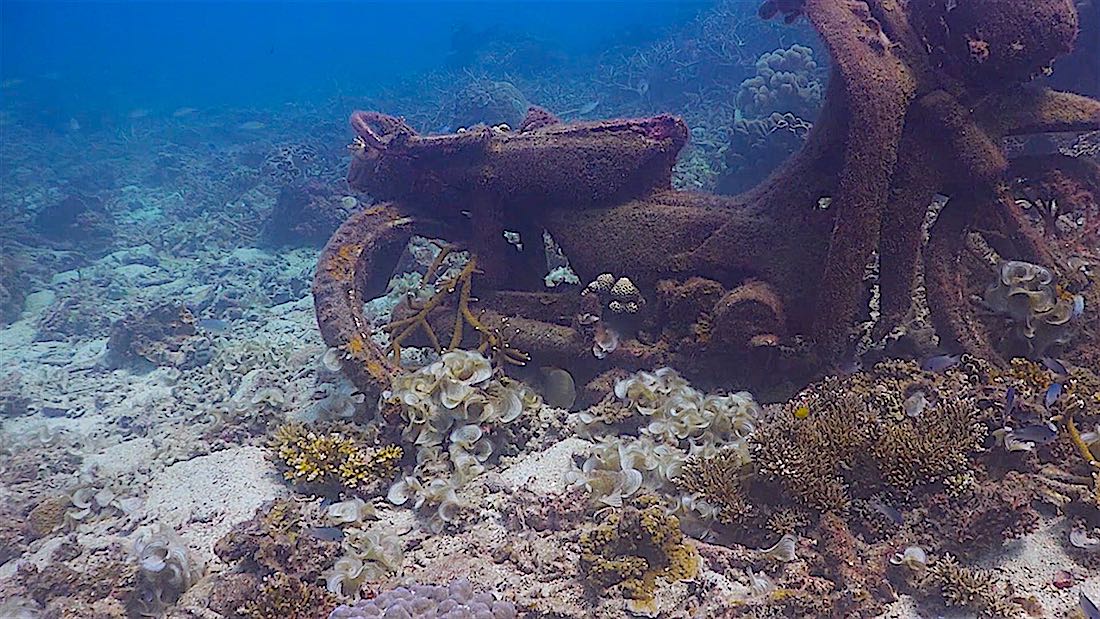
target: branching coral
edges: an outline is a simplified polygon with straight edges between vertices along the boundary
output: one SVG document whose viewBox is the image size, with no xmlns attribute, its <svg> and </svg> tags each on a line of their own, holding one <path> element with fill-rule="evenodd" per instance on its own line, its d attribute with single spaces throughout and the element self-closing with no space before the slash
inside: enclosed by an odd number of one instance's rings
<svg viewBox="0 0 1100 619">
<path fill-rule="evenodd" d="M 943 482 L 950 476 L 963 475 L 970 470 L 969 456 L 981 447 L 986 428 L 978 422 L 978 411 L 973 402 L 961 399 L 959 391 L 951 391 L 948 386 L 966 380 L 964 372 L 955 372 L 948 378 L 920 372 L 914 365 L 890 362 L 844 379 L 831 379 L 813 387 L 790 404 L 782 417 L 751 436 L 753 462 L 765 478 L 777 481 L 792 495 L 819 510 L 840 510 L 848 508 L 855 483 L 861 496 L 867 496 L 879 485 L 902 497 L 919 487 Z"/>
<path fill-rule="evenodd" d="M 963 608 L 982 617 L 994 619 L 1008 619 L 1021 616 L 1023 609 L 1012 600 L 1011 587 L 1002 582 L 990 571 L 962 566 L 952 555 L 945 555 L 926 564 L 920 564 L 918 570 L 912 575 L 918 587 L 929 593 L 938 592 L 947 606 Z"/>
<path fill-rule="evenodd" d="M 724 449 L 712 456 L 695 456 L 686 461 L 679 476 L 674 479 L 675 483 L 686 492 L 700 499 L 695 505 L 696 510 L 724 524 L 734 524 L 746 516 L 751 510 L 751 506 L 744 494 L 743 482 L 746 474 L 744 458 L 734 449 Z"/>
<path fill-rule="evenodd" d="M 363 436 L 351 427 L 343 427 L 334 431 L 315 431 L 300 423 L 288 423 L 277 429 L 272 439 L 272 444 L 279 459 L 286 468 L 284 475 L 286 479 L 299 483 L 323 487 L 368 490 L 373 486 L 389 481 L 396 474 L 403 452 L 399 446 L 389 445 L 378 447 L 369 446 Z"/>
<path fill-rule="evenodd" d="M 617 587 L 628 600 L 628 606 L 634 610 L 651 610 L 658 581 L 672 582 L 693 578 L 698 570 L 699 557 L 693 547 L 685 543 L 677 518 L 666 514 L 660 506 L 652 506 L 641 509 L 628 506 L 606 514 L 600 524 L 581 534 L 581 570 L 587 583 L 600 590 Z"/>
</svg>

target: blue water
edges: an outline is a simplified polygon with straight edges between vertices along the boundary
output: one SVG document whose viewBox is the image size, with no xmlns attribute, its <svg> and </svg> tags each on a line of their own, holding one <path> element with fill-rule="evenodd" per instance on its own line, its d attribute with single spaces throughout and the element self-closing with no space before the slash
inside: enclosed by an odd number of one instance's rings
<svg viewBox="0 0 1100 619">
<path fill-rule="evenodd" d="M 43 105 L 58 108 L 60 115 L 125 112 L 138 108 L 168 112 L 183 106 L 275 106 L 364 93 L 420 71 L 468 65 L 477 49 L 498 41 L 535 41 L 538 50 L 510 68 L 520 72 L 544 69 L 613 45 L 637 44 L 678 26 L 708 4 L 703 2 L 309 2 L 4 2 L 2 20 L 0 74 L 4 80 L 21 79 L 20 89 L 8 88 L 7 95 L 32 93 Z"/>
</svg>

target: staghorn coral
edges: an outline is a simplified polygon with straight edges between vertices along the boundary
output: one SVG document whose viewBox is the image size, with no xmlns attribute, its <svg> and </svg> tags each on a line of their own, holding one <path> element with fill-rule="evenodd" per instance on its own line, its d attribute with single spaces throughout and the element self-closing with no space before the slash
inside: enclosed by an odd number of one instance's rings
<svg viewBox="0 0 1100 619">
<path fill-rule="evenodd" d="M 968 456 L 980 449 L 986 434 L 986 426 L 977 422 L 973 404 L 953 402 L 927 411 L 915 419 L 908 419 L 886 424 L 880 435 L 871 447 L 871 454 L 885 483 L 893 490 L 906 494 L 921 485 L 943 482 L 951 477 L 968 473 L 970 466 Z"/>
<path fill-rule="evenodd" d="M 628 601 L 628 607 L 635 611 L 654 610 L 654 594 L 658 581 L 673 582 L 694 577 L 698 569 L 699 558 L 696 550 L 685 542 L 677 518 L 666 514 L 660 506 L 653 505 L 642 509 L 629 506 L 607 513 L 597 526 L 581 533 L 579 541 L 581 547 L 580 568 L 587 584 L 599 590 L 617 588 Z"/>
<path fill-rule="evenodd" d="M 745 496 L 744 484 L 745 464 L 743 457 L 735 449 L 723 449 L 711 457 L 693 456 L 684 463 L 679 476 L 674 479 L 676 485 L 697 498 L 696 508 L 704 514 L 713 513 L 713 518 L 724 524 L 734 524 L 750 513 L 752 507 Z"/>
<path fill-rule="evenodd" d="M 970 472 L 969 456 L 981 448 L 986 429 L 980 421 L 980 411 L 972 401 L 964 397 L 970 379 L 965 370 L 954 370 L 946 376 L 923 372 L 910 362 L 884 362 L 867 371 L 842 378 L 829 378 L 809 388 L 787 405 L 783 415 L 751 435 L 752 461 L 763 478 L 778 482 L 786 491 L 817 510 L 847 510 L 853 495 L 868 497 L 881 485 L 895 495 L 906 496 L 918 488 L 946 482 Z M 920 409 L 905 404 L 919 393 Z"/>
<path fill-rule="evenodd" d="M 368 600 L 362 600 L 353 605 L 343 605 L 337 608 L 329 615 L 329 619 L 365 619 L 373 617 L 383 617 L 429 619 L 514 619 L 517 615 L 513 603 L 495 600 L 491 593 L 476 593 L 469 580 L 459 579 L 445 586 L 412 584 L 387 590 Z"/>
<path fill-rule="evenodd" d="M 1023 609 L 1012 599 L 1012 587 L 998 580 L 995 574 L 987 570 L 963 566 L 950 553 L 921 565 L 914 576 L 917 587 L 927 594 L 938 594 L 948 607 L 959 607 L 974 613 L 979 617 L 995 619 L 1010 619 L 1023 616 Z"/>
<path fill-rule="evenodd" d="M 316 431 L 301 423 L 291 422 L 278 428 L 272 438 L 272 445 L 279 460 L 285 468 L 284 475 L 288 480 L 301 484 L 323 487 L 368 491 L 387 482 L 395 476 L 403 451 L 398 445 L 369 446 L 363 434 L 350 427 L 333 424 L 335 431 Z"/>
</svg>

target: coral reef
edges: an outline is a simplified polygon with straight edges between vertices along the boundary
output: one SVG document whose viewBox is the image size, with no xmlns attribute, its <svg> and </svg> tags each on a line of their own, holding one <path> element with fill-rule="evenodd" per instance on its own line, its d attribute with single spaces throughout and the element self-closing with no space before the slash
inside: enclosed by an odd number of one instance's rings
<svg viewBox="0 0 1100 619">
<path fill-rule="evenodd" d="M 774 113 L 791 114 L 797 118 L 812 121 L 824 95 L 824 88 L 817 76 L 819 69 L 813 57 L 813 50 L 808 47 L 796 44 L 787 49 L 780 49 L 761 56 L 755 64 L 756 75 L 743 81 L 737 96 L 738 107 L 746 118 L 764 118 Z"/>
<path fill-rule="evenodd" d="M 914 364 L 888 362 L 844 379 L 829 379 L 810 388 L 787 405 L 781 417 L 750 436 L 752 460 L 763 477 L 779 482 L 787 492 L 817 510 L 846 510 L 851 503 L 853 483 L 860 485 L 860 495 L 869 496 L 875 488 L 884 487 L 895 496 L 906 497 L 920 487 L 944 483 L 971 470 L 971 456 L 980 450 L 987 432 L 975 403 L 951 388 L 967 381 L 962 375 L 940 378 L 940 389 L 935 388 L 936 378 L 929 373 L 926 378 Z M 921 402 L 918 409 L 911 402 Z"/>
<path fill-rule="evenodd" d="M 205 359 L 199 341 L 195 317 L 186 306 L 176 303 L 161 303 L 147 310 L 134 312 L 122 319 L 112 323 L 107 345 L 107 353 L 105 360 L 111 367 L 120 367 L 135 362 L 183 368 L 203 363 Z"/>
<path fill-rule="evenodd" d="M 914 577 L 917 587 L 929 594 L 938 594 L 946 606 L 962 608 L 979 616 L 996 619 L 1018 617 L 1023 613 L 1023 608 L 1013 599 L 1011 587 L 1002 582 L 990 571 L 963 566 L 950 554 L 916 565 Z"/>
<path fill-rule="evenodd" d="M 588 583 L 599 589 L 616 588 L 628 601 L 628 608 L 634 611 L 652 610 L 654 594 L 658 581 L 672 582 L 693 578 L 697 572 L 699 559 L 696 550 L 685 542 L 677 517 L 666 515 L 660 506 L 652 506 L 641 509 L 628 506 L 608 513 L 594 528 L 581 533 L 581 573 Z"/>
<path fill-rule="evenodd" d="M 107 249 L 115 239 L 115 223 L 100 199 L 94 196 L 72 195 L 57 203 L 46 207 L 36 214 L 33 228 L 52 243 L 93 254 L 100 253 Z"/>
<path fill-rule="evenodd" d="M 983 299 L 990 309 L 1007 317 L 1012 325 L 1005 343 L 998 348 L 1009 353 L 1018 352 L 1023 356 L 1038 358 L 1048 353 L 1048 349 L 1067 343 L 1075 332 L 1082 312 L 1075 311 L 1075 305 L 1080 302 L 1083 308 L 1084 299 L 1079 295 L 1061 293 L 1057 279 L 1052 272 L 1042 266 L 1020 261 L 1007 261 L 1000 265 L 997 281 L 986 290 Z"/>
<path fill-rule="evenodd" d="M 470 81 L 456 94 L 452 106 L 451 122 L 453 128 L 470 128 L 478 125 L 491 126 L 506 125 L 510 127 L 519 127 L 530 105 L 524 95 L 510 82 L 480 79 Z"/>
<path fill-rule="evenodd" d="M 211 607 L 228 616 L 239 614 L 252 619 L 272 619 L 284 617 L 314 618 L 319 608 L 332 607 L 335 597 L 322 586 L 324 573 L 341 557 L 341 543 L 317 534 L 315 527 L 310 526 L 310 514 L 307 506 L 298 501 L 280 500 L 265 506 L 250 520 L 240 524 L 216 543 L 215 552 L 219 558 L 234 567 L 233 572 L 215 581 L 211 595 Z"/>
<path fill-rule="evenodd" d="M 316 180 L 288 184 L 282 188 L 270 213 L 264 222 L 261 234 L 265 243 L 276 246 L 297 245 L 321 245 L 349 215 L 361 209 L 361 204 L 355 196 L 341 195 L 329 185 Z"/>
<path fill-rule="evenodd" d="M 337 608 L 329 615 L 329 619 L 364 619 L 368 617 L 399 617 L 433 619 L 514 619 L 517 615 L 513 603 L 495 600 L 491 594 L 475 592 L 473 585 L 466 579 L 455 581 L 446 586 L 413 584 L 383 591 L 372 599 L 362 600 L 351 606 L 344 605 Z"/>
</svg>

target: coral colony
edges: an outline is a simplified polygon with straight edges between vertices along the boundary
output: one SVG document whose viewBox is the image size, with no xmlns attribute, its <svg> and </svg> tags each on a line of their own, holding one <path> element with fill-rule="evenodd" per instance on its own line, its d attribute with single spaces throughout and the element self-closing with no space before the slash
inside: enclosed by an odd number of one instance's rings
<svg viewBox="0 0 1100 619">
<path fill-rule="evenodd" d="M 431 133 L 423 116 L 354 111 L 344 187 L 326 171 L 344 163 L 324 148 L 281 142 L 252 157 L 274 206 L 246 232 L 258 244 L 301 257 L 305 268 L 228 249 L 208 263 L 221 279 L 121 312 L 94 311 L 95 268 L 39 314 L 35 336 L 49 343 L 91 330 L 107 338 L 102 371 L 120 380 L 139 369 L 159 378 L 153 388 L 188 403 L 193 442 L 183 446 L 156 434 L 157 416 L 139 410 L 113 421 L 153 459 L 169 453 L 172 465 L 142 472 L 181 493 L 188 476 L 164 477 L 174 467 L 230 450 L 261 473 L 223 468 L 182 508 L 112 478 L 110 457 L 82 463 L 75 442 L 48 429 L 0 444 L 0 469 L 13 497 L 0 524 L 0 558 L 12 565 L 0 607 L 2 617 L 215 617 L 247 619 L 701 617 L 874 617 L 879 616 L 1096 617 L 1100 578 L 1100 101 L 1045 86 L 1053 61 L 1072 52 L 1082 22 L 1071 0 L 767 0 L 749 24 L 808 23 L 821 39 L 739 59 L 722 24 L 738 29 L 725 2 L 692 25 L 693 50 L 661 46 L 637 52 L 607 78 L 621 97 L 541 108 L 542 96 L 507 81 L 471 76 L 440 109 L 451 122 Z M 118 240 L 109 209 L 91 197 L 70 197 L 36 214 L 35 233 L 97 253 Z M 698 116 L 702 102 L 676 105 L 667 66 L 695 72 L 718 50 L 746 76 L 725 94 L 735 109 L 726 120 Z M 34 378 L 0 377 L 3 415 L 68 418 L 70 408 L 37 400 Z M 686 113 L 592 121 L 640 99 Z M 10 318 L 25 300 L 0 265 L 0 313 Z M 253 501 L 239 514 L 216 502 L 222 486 Z M 154 265 L 167 258 L 116 255 L 109 260 Z M 1049 552 L 1027 564 L 1026 549 L 1042 542 Z M 303 283 L 316 257 L 311 301 Z M 252 308 L 281 307 L 286 319 Z"/>
</svg>

